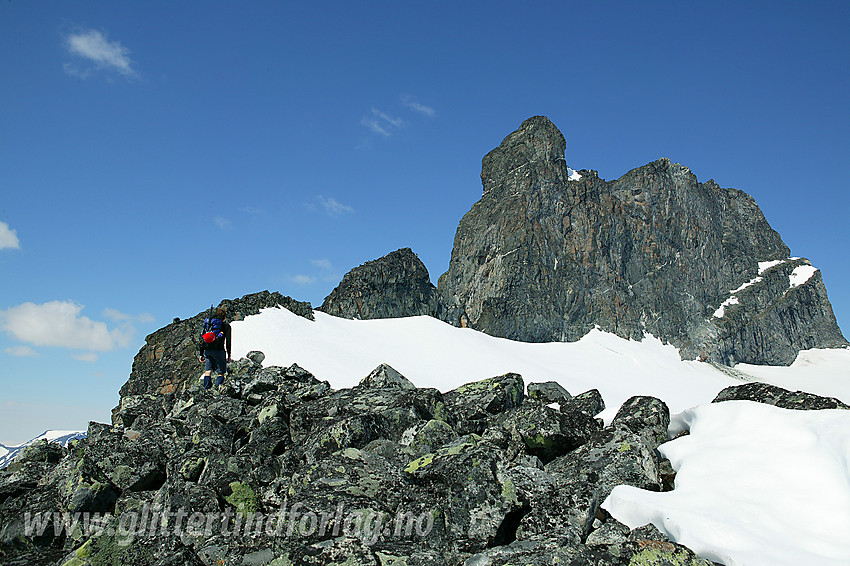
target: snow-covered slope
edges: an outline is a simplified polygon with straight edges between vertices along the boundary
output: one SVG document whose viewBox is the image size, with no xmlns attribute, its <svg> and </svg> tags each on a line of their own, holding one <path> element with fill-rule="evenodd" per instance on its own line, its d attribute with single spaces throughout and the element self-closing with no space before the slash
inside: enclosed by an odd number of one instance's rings
<svg viewBox="0 0 850 566">
<path fill-rule="evenodd" d="M 43 433 L 27 442 L 17 445 L 11 446 L 6 446 L 0 443 L 0 469 L 4 468 L 10 464 L 24 448 L 37 441 L 46 439 L 50 442 L 57 442 L 66 448 L 70 441 L 86 437 L 86 431 L 51 430 Z"/>
<path fill-rule="evenodd" d="M 642 342 L 628 340 L 600 331 L 593 331 L 574 343 L 524 343 L 493 337 L 471 329 L 457 328 L 427 316 L 359 321 L 333 317 L 317 311 L 313 322 L 283 309 L 266 309 L 259 314 L 233 323 L 233 358 L 238 358 L 255 349 L 266 354 L 265 365 L 287 366 L 296 363 L 337 388 L 353 386 L 381 363 L 388 363 L 419 387 L 434 387 L 444 392 L 468 382 L 512 372 L 521 373 L 526 383 L 555 380 L 574 395 L 596 387 L 601 393 L 608 407 L 601 416 L 608 422 L 623 402 L 633 395 L 650 395 L 663 399 L 675 414 L 697 405 L 710 402 L 722 388 L 749 380 L 761 380 L 792 389 L 809 390 L 806 383 L 816 384 L 811 392 L 836 397 L 850 404 L 850 350 L 814 350 L 803 353 L 792 367 L 737 366 L 736 372 L 724 372 L 709 364 L 681 360 L 677 350 L 648 335 Z"/>
<path fill-rule="evenodd" d="M 512 372 L 521 373 L 526 383 L 555 380 L 574 394 L 596 387 L 608 406 L 602 416 L 608 423 L 624 400 L 634 395 L 652 395 L 665 401 L 674 415 L 671 432 L 689 428 L 692 433 L 661 446 L 677 470 L 676 489 L 668 493 L 651 493 L 625 486 L 618 487 L 604 505 L 617 519 L 634 527 L 651 521 L 674 540 L 689 546 L 705 557 L 732 566 L 823 564 L 850 564 L 850 432 L 850 410 L 796 412 L 745 401 L 708 404 L 722 388 L 751 379 L 850 401 L 850 349 L 802 351 L 791 367 L 737 366 L 734 370 L 720 369 L 706 363 L 681 361 L 677 350 L 649 336 L 639 343 L 594 330 L 576 343 L 528 344 L 496 338 L 468 329 L 456 328 L 429 317 L 359 321 L 340 319 L 316 311 L 313 322 L 281 309 L 268 309 L 233 324 L 234 359 L 258 349 L 266 355 L 265 365 L 287 366 L 296 363 L 338 388 L 353 386 L 381 363 L 388 363 L 419 386 L 447 391 L 467 382 Z"/>
</svg>

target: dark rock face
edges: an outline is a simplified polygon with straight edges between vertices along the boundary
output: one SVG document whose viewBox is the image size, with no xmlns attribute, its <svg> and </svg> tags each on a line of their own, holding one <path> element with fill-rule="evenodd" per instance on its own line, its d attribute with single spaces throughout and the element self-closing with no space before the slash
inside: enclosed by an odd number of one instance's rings
<svg viewBox="0 0 850 566">
<path fill-rule="evenodd" d="M 339 284 L 324 301 L 319 310 L 335 316 L 353 319 L 368 319 L 391 318 L 424 315 L 437 316 L 439 312 L 436 291 L 425 266 L 415 253 L 409 248 L 402 248 L 376 260 L 370 261 L 348 272 Z"/>
<path fill-rule="evenodd" d="M 591 416 L 603 404 L 597 392 L 570 395 L 550 384 L 534 387 L 535 396 L 525 396 L 522 376 L 509 374 L 468 384 L 446 393 L 416 387 L 383 363 L 355 388 L 336 391 L 300 367 L 262 367 L 260 351 L 236 362 L 221 389 L 205 391 L 196 384 L 169 393 L 124 395 L 111 425 L 91 423 L 86 437 L 67 448 L 38 442 L 0 474 L 0 561 L 4 564 L 125 565 L 360 564 L 598 564 L 624 565 L 650 559 L 709 564 L 648 528 L 628 530 L 598 507 L 616 482 L 659 490 L 657 438 L 668 419 L 665 405 L 657 399 L 637 396 L 625 404 L 607 429 Z M 553 395 L 561 400 L 561 410 L 543 404 Z M 44 530 L 27 530 L 34 524 L 43 524 Z"/>
<path fill-rule="evenodd" d="M 496 336 L 531 342 L 577 340 L 595 326 L 624 337 L 640 339 L 646 331 L 680 348 L 684 357 L 705 359 L 731 365 L 740 362 L 790 365 L 801 348 L 845 346 L 818 272 L 799 286 L 791 286 L 789 278 L 794 269 L 809 263 L 803 259 L 788 260 L 790 250 L 767 222 L 753 199 L 743 191 L 722 188 L 712 181 L 700 183 L 688 169 L 665 158 L 633 170 L 614 182 L 600 179 L 595 171 L 580 171 L 581 179 L 571 181 L 564 156 L 565 138 L 546 117 L 531 117 L 482 160 L 483 196 L 461 220 L 455 239 L 449 269 L 439 278 L 438 293 L 446 308 L 445 320 L 453 324 L 470 326 Z M 786 260 L 760 273 L 758 262 Z M 714 315 L 726 301 L 722 316 Z"/>
<path fill-rule="evenodd" d="M 835 398 L 820 396 L 800 391 L 791 391 L 775 386 L 758 382 L 753 382 L 742 385 L 729 387 L 722 390 L 712 402 L 719 402 L 737 400 L 748 400 L 776 406 L 781 408 L 803 410 L 840 409 L 850 409 L 848 405 Z"/>
<path fill-rule="evenodd" d="M 170 324 L 146 337 L 146 342 L 135 357 L 129 378 L 120 391 L 121 397 L 144 394 L 166 394 L 185 389 L 196 381 L 202 370 L 198 362 L 197 348 L 203 320 L 208 314 L 206 310 L 189 319 L 183 320 L 176 319 Z M 233 300 L 227 299 L 222 301 L 219 306 L 227 307 L 228 321 L 241 320 L 247 316 L 260 313 L 260 309 L 279 306 L 311 320 L 313 316 L 311 305 L 274 292 L 264 291 Z"/>
</svg>

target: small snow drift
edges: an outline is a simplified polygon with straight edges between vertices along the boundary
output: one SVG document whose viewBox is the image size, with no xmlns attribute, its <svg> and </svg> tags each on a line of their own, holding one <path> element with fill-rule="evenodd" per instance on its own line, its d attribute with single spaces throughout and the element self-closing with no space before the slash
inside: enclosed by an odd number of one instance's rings
<svg viewBox="0 0 850 566">
<path fill-rule="evenodd" d="M 616 518 L 631 527 L 652 523 L 673 540 L 690 548 L 703 557 L 727 565 L 768 566 L 810 564 L 825 566 L 845 565 L 850 554 L 850 484 L 850 410 L 796 411 L 748 401 L 727 401 L 697 407 L 681 414 L 671 422 L 671 433 L 688 428 L 690 434 L 658 447 L 677 472 L 674 491 L 655 493 L 628 486 L 617 486 L 602 506 Z"/>
</svg>

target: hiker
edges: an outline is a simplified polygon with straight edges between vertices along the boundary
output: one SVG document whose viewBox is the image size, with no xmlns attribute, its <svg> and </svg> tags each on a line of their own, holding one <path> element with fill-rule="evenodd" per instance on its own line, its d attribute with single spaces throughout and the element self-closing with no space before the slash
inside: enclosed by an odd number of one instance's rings
<svg viewBox="0 0 850 566">
<path fill-rule="evenodd" d="M 232 361 L 231 356 L 231 326 L 225 321 L 226 307 L 219 306 L 204 322 L 203 333 L 199 345 L 200 359 L 205 365 L 205 372 L 203 376 L 203 389 L 211 389 L 211 376 L 214 370 L 217 376 L 214 385 L 218 386 L 222 384 L 226 373 L 227 363 Z"/>
</svg>

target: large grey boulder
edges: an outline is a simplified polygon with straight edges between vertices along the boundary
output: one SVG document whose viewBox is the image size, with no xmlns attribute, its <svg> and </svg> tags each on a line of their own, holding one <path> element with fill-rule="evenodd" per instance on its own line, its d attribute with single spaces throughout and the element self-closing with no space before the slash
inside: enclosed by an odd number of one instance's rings
<svg viewBox="0 0 850 566">
<path fill-rule="evenodd" d="M 752 382 L 737 386 L 731 386 L 724 389 L 719 393 L 712 402 L 719 402 L 737 400 L 747 400 L 776 406 L 780 408 L 802 410 L 840 409 L 850 409 L 850 406 L 835 398 L 821 396 L 801 391 L 792 391 L 776 386 L 759 382 Z"/>
<path fill-rule="evenodd" d="M 566 142 L 560 131 L 546 117 L 536 116 L 527 120 L 483 159 L 481 177 L 484 193 L 458 225 L 448 271 L 439 278 L 438 293 L 446 308 L 444 319 L 455 325 L 472 327 L 492 335 L 530 342 L 578 340 L 594 327 L 638 340 L 647 332 L 679 347 L 683 356 L 725 363 L 791 364 L 801 348 L 845 346 L 818 271 L 799 285 L 792 285 L 794 270 L 809 264 L 804 258 L 789 260 L 790 250 L 768 223 L 752 197 L 739 190 L 722 188 L 711 180 L 701 184 L 689 169 L 664 158 L 633 170 L 613 182 L 601 179 L 595 171 L 581 170 L 579 179 L 570 174 L 564 156 Z M 760 268 L 759 262 L 776 261 L 774 266 Z M 813 273 L 808 267 L 798 273 Z"/>
</svg>

